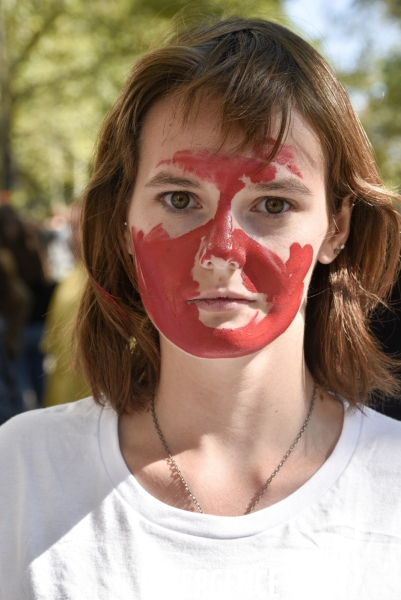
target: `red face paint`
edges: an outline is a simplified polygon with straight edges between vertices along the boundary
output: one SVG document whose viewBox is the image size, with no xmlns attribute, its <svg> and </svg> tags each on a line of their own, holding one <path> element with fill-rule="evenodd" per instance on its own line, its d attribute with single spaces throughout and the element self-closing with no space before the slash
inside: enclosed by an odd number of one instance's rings
<svg viewBox="0 0 401 600">
<path fill-rule="evenodd" d="M 298 312 L 303 295 L 304 285 L 303 281 L 311 265 L 313 253 L 310 244 L 303 247 L 295 243 L 290 246 L 290 259 L 285 263 L 274 253 L 251 238 L 240 229 L 232 229 L 231 200 L 245 185 L 241 178 L 248 177 L 253 183 L 274 180 L 277 170 L 273 163 L 262 169 L 260 160 L 246 157 L 215 155 L 204 152 L 181 151 L 176 153 L 171 161 L 163 161 L 164 164 L 174 164 L 183 171 L 195 174 L 201 179 L 213 182 L 221 192 L 215 216 L 207 223 L 177 238 L 170 238 L 161 224 L 153 228 L 147 235 L 132 228 L 135 255 L 142 300 L 147 311 L 154 324 L 164 336 L 181 349 L 195 356 L 207 358 L 225 358 L 248 355 L 262 349 L 286 330 Z M 199 311 L 196 305 L 186 301 L 199 296 L 199 283 L 192 278 L 195 261 L 206 264 L 213 256 L 235 264 L 241 270 L 242 282 L 247 291 L 265 294 L 269 308 L 268 314 L 258 321 L 257 314 L 244 326 L 235 328 L 215 328 L 204 325 L 199 319 Z M 282 163 L 290 170 L 291 156 L 281 157 Z"/>
<path fill-rule="evenodd" d="M 284 166 L 293 174 L 297 176 L 302 179 L 302 175 L 295 163 L 293 150 L 290 146 L 282 145 L 276 155 L 273 161 L 280 165 Z M 258 152 L 258 155 L 264 160 L 268 159 L 276 140 L 269 138 L 266 148 Z"/>
</svg>

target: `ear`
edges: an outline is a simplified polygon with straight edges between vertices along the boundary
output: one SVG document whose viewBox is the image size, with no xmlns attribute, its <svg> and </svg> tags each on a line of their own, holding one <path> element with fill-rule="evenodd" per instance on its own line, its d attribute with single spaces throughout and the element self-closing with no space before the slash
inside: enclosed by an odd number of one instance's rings
<svg viewBox="0 0 401 600">
<path fill-rule="evenodd" d="M 351 218 L 353 204 L 352 200 L 353 196 L 349 195 L 344 198 L 341 209 L 332 219 L 332 221 L 328 228 L 326 236 L 321 246 L 317 257 L 318 261 L 324 264 L 329 264 L 335 260 L 345 245 L 349 235 L 350 230 Z"/>
</svg>

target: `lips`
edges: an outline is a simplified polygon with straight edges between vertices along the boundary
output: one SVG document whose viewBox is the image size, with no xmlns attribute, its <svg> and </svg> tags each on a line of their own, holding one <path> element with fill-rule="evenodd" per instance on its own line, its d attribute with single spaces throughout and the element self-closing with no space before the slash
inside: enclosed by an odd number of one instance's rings
<svg viewBox="0 0 401 600">
<path fill-rule="evenodd" d="M 234 292 L 224 292 L 222 293 L 211 292 L 207 293 L 203 293 L 198 297 L 187 300 L 188 304 L 195 304 L 198 309 L 204 310 L 210 312 L 227 312 L 234 311 L 245 305 L 251 305 L 255 303 L 255 299 L 246 297 L 242 294 Z"/>
<path fill-rule="evenodd" d="M 239 298 L 215 297 L 217 298 L 207 298 L 191 300 L 188 302 L 194 303 L 198 309 L 204 310 L 210 312 L 228 312 L 238 310 L 241 306 L 246 305 L 250 305 L 256 301 Z"/>
</svg>

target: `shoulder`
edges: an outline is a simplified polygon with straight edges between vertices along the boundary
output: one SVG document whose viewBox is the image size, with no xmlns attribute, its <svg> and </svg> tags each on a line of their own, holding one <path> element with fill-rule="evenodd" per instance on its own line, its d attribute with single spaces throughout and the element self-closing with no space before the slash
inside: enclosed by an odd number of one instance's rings
<svg viewBox="0 0 401 600">
<path fill-rule="evenodd" d="M 109 496 L 113 489 L 104 466 L 99 440 L 99 427 L 102 410 L 90 397 L 73 403 L 27 412 L 7 421 L 0 429 L 0 515 L 7 515 L 7 518 L 0 518 L 0 548 L 7 548 L 7 553 L 0 558 L 0 598 L 2 598 L 2 585 L 19 585 L 22 577 L 31 572 L 31 565 L 39 559 L 38 575 L 44 577 L 43 566 L 55 560 L 49 568 L 54 570 L 61 553 L 68 552 L 68 537 L 78 524 L 84 522 L 87 516 Z M 17 572 L 15 581 L 8 581 L 3 574 Z M 71 540 L 78 540 L 76 548 L 80 548 L 80 534 L 73 533 Z M 18 594 L 8 593 L 4 598 L 20 598 Z M 50 558 L 41 560 L 47 554 Z"/>
<path fill-rule="evenodd" d="M 329 509 L 338 520 L 339 526 L 338 530 L 355 539 L 365 539 L 370 542 L 372 548 L 384 543 L 390 548 L 392 543 L 398 544 L 401 537 L 401 423 L 377 412 L 372 409 L 360 407 L 347 410 L 343 431 L 341 448 L 346 459 L 346 466 L 327 498 Z"/>
<path fill-rule="evenodd" d="M 362 427 L 364 434 L 368 437 L 373 437 L 379 441 L 393 443 L 401 443 L 401 422 L 378 412 L 371 408 L 365 406 L 362 410 L 363 415 L 362 420 Z"/>
<path fill-rule="evenodd" d="M 42 451 L 48 451 L 50 447 L 55 450 L 83 437 L 87 438 L 97 434 L 98 420 L 101 408 L 90 397 L 79 401 L 43 409 L 39 409 L 20 414 L 8 421 L 0 427 L 0 454 L 3 464 L 4 459 L 14 460 L 17 456 L 22 454 L 27 455 L 31 451 L 38 455 Z"/>
<path fill-rule="evenodd" d="M 24 511 L 29 514 L 39 506 L 47 506 L 47 513 L 51 513 L 53 505 L 62 506 L 64 501 L 57 496 L 63 491 L 62 497 L 66 496 L 68 488 L 76 491 L 79 498 L 82 493 L 90 494 L 86 487 L 90 484 L 91 477 L 100 477 L 103 472 L 98 433 L 101 409 L 90 397 L 73 403 L 28 412 L 14 417 L 0 427 L 0 515 L 4 510 L 12 512 L 16 497 L 20 506 L 25 506 Z"/>
<path fill-rule="evenodd" d="M 397 473 L 400 477 L 397 478 L 401 486 L 401 422 L 381 414 L 370 408 L 364 408 L 362 417 L 361 430 L 358 448 L 360 455 L 364 457 L 365 464 L 378 474 L 388 475 L 392 472 L 395 476 Z"/>
</svg>

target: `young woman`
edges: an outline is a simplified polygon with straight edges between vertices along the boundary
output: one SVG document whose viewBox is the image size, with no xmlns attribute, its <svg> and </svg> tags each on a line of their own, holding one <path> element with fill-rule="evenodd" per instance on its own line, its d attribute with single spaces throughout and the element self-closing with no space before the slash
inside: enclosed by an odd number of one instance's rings
<svg viewBox="0 0 401 600">
<path fill-rule="evenodd" d="M 268 21 L 235 18 L 202 24 L 174 36 L 165 46 L 148 52 L 136 65 L 102 130 L 93 176 L 87 189 L 83 220 L 83 251 L 89 278 L 81 306 L 77 334 L 80 356 L 95 398 L 19 416 L 0 430 L 1 457 L 0 599 L 218 598 L 399 599 L 401 592 L 401 424 L 364 407 L 372 391 L 393 392 L 392 362 L 383 355 L 369 332 L 369 313 L 391 290 L 399 255 L 399 218 L 391 203 L 392 194 L 382 186 L 366 139 L 342 86 L 316 51 L 292 32 Z"/>
</svg>

